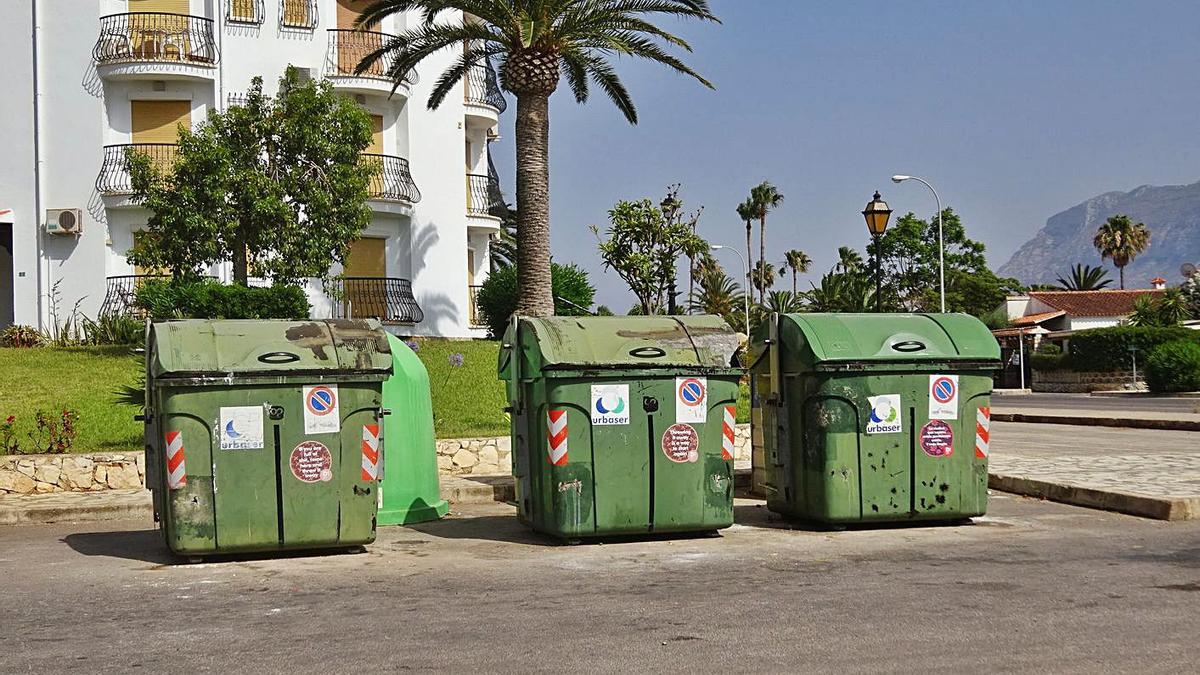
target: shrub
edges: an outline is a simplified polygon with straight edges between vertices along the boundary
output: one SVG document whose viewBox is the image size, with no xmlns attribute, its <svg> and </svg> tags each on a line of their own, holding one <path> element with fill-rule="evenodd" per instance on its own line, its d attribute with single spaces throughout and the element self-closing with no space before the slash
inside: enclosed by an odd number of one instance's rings
<svg viewBox="0 0 1200 675">
<path fill-rule="evenodd" d="M 82 317 L 82 324 L 86 344 L 93 345 L 116 345 L 120 346 L 131 345 L 139 345 L 144 341 L 145 325 L 143 321 L 132 317 L 114 314 L 102 316 L 95 320 Z"/>
<path fill-rule="evenodd" d="M 1028 357 L 1032 368 L 1039 371 L 1056 371 L 1069 369 L 1067 357 L 1061 354 L 1050 354 L 1039 352 L 1035 352 Z"/>
<path fill-rule="evenodd" d="M 1179 327 L 1148 327 L 1118 326 L 1109 328 L 1094 329 L 1081 331 L 1070 338 L 1068 363 L 1070 368 L 1077 371 L 1091 371 L 1108 372 L 1129 370 L 1132 366 L 1130 348 L 1135 345 L 1141 353 L 1146 354 L 1158 345 L 1179 340 L 1200 343 L 1200 331 Z"/>
<path fill-rule="evenodd" d="M 0 333 L 0 346 L 18 348 L 28 348 L 44 346 L 47 342 L 46 336 L 32 326 L 24 325 L 13 325 L 4 329 L 3 333 Z"/>
<path fill-rule="evenodd" d="M 510 266 L 491 273 L 481 286 L 477 298 L 477 308 L 494 339 L 502 336 L 517 305 L 517 266 Z M 595 288 L 589 283 L 586 272 L 574 264 L 566 265 L 552 263 L 552 291 L 555 301 L 555 311 L 557 315 L 572 316 L 586 315 L 594 300 Z"/>
<path fill-rule="evenodd" d="M 1145 364 L 1145 373 L 1147 384 L 1151 391 L 1162 392 L 1195 391 L 1200 390 L 1200 344 L 1194 341 L 1179 340 L 1162 344 L 1151 350 Z"/>
<path fill-rule="evenodd" d="M 195 281 L 150 281 L 141 286 L 136 293 L 135 304 L 146 312 L 149 318 L 156 320 L 176 318 L 237 319 L 303 319 L 309 316 L 310 307 L 303 289 L 289 285 L 276 285 L 268 287 L 249 287 L 238 284 L 226 285 L 211 279 Z"/>
</svg>

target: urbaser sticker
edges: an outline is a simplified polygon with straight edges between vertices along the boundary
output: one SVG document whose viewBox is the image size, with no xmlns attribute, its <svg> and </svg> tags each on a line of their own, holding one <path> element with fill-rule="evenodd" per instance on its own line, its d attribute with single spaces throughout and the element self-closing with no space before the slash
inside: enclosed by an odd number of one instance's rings
<svg viewBox="0 0 1200 675">
<path fill-rule="evenodd" d="M 237 406 L 233 407 L 221 407 L 219 411 L 219 447 L 226 450 L 259 449 L 264 448 L 264 431 L 263 410 L 262 406 Z"/>
<path fill-rule="evenodd" d="M 901 399 L 900 394 L 883 395 L 868 397 L 868 402 L 871 409 L 868 415 L 868 419 L 865 430 L 866 434 L 898 433 L 902 432 L 902 422 Z"/>
<path fill-rule="evenodd" d="M 629 400 L 629 384 L 608 384 L 606 385 L 591 385 L 591 423 L 598 426 L 605 425 L 628 425 L 630 421 Z"/>
</svg>

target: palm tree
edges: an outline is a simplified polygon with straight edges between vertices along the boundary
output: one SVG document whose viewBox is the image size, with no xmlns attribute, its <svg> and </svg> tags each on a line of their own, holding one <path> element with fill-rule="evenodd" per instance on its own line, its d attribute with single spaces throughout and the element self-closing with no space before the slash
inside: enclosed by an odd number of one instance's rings
<svg viewBox="0 0 1200 675">
<path fill-rule="evenodd" d="M 723 317 L 733 330 L 740 332 L 744 330 L 744 323 L 741 287 L 718 266 L 706 266 L 698 277 L 698 289 L 693 292 L 689 300 L 691 311 Z"/>
<path fill-rule="evenodd" d="M 748 293 L 752 293 L 754 258 L 752 252 L 752 239 L 753 223 L 756 210 L 752 198 L 748 198 L 736 207 L 737 214 L 744 221 L 746 229 L 746 259 L 747 263 L 746 278 L 745 282 Z"/>
<path fill-rule="evenodd" d="M 764 181 L 751 189 L 750 198 L 753 214 L 759 221 L 760 247 L 759 265 L 766 265 L 765 252 L 765 226 L 767 215 L 784 201 L 784 195 L 768 181 Z M 765 288 L 760 285 L 760 302 L 764 301 Z"/>
<path fill-rule="evenodd" d="M 875 290 L 873 282 L 866 275 L 841 273 L 831 271 L 823 276 L 819 286 L 814 285 L 808 295 L 811 310 L 819 312 L 852 312 L 861 313 L 875 311 Z"/>
<path fill-rule="evenodd" d="M 793 283 L 792 292 L 794 296 L 798 293 L 797 284 L 797 274 L 807 273 L 810 268 L 812 263 L 811 258 L 803 251 L 794 249 L 785 252 L 785 260 L 783 265 L 790 269 Z"/>
<path fill-rule="evenodd" d="M 844 273 L 856 271 L 862 266 L 863 261 L 860 253 L 854 248 L 847 246 L 842 246 L 838 248 L 839 262 L 834 267 Z"/>
<path fill-rule="evenodd" d="M 1077 264 L 1070 269 L 1068 278 L 1058 276 L 1057 281 L 1062 290 L 1081 291 L 1101 290 L 1110 285 L 1113 281 L 1107 277 L 1107 271 L 1102 267 L 1094 267 L 1081 264 Z"/>
<path fill-rule="evenodd" d="M 776 269 L 775 265 L 769 262 L 757 261 L 756 266 L 751 273 L 751 280 L 754 288 L 758 290 L 761 297 L 765 298 L 766 292 L 770 290 L 774 285 L 776 277 L 782 278 L 786 275 L 786 271 Z"/>
<path fill-rule="evenodd" d="M 1124 269 L 1135 257 L 1145 251 L 1150 243 L 1150 232 L 1143 223 L 1133 223 L 1127 215 L 1111 216 L 1098 230 L 1092 242 L 1103 258 L 1110 258 L 1119 271 L 1121 289 L 1125 288 Z"/>
<path fill-rule="evenodd" d="M 458 54 L 433 87 L 427 105 L 435 110 L 473 68 L 494 56 L 500 58 L 500 85 L 517 98 L 515 128 L 518 229 L 517 265 L 520 271 L 517 314 L 541 316 L 554 314 L 550 269 L 549 136 L 549 99 L 564 76 L 577 102 L 586 102 L 592 82 L 613 102 L 630 123 L 636 124 L 638 117 L 635 105 L 613 66 L 612 57 L 628 56 L 657 62 L 713 88 L 711 83 L 666 50 L 670 45 L 691 51 L 687 42 L 650 22 L 653 18 L 717 20 L 705 0 L 378 0 L 365 9 L 355 24 L 362 29 L 394 14 L 417 12 L 421 18 L 363 59 L 356 72 L 364 72 L 382 60 L 387 64 L 387 75 L 399 86 L 409 72 L 429 56 L 449 51 Z M 447 9 L 452 19 L 438 21 Z"/>
</svg>

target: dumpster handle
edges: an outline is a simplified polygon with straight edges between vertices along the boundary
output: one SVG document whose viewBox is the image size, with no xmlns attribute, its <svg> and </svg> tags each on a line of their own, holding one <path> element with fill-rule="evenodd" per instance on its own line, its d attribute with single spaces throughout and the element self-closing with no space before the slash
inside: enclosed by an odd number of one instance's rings
<svg viewBox="0 0 1200 675">
<path fill-rule="evenodd" d="M 300 357 L 296 354 L 288 352 L 279 351 L 264 353 L 256 358 L 261 362 L 274 365 L 292 363 L 299 361 Z"/>
<path fill-rule="evenodd" d="M 927 347 L 924 343 L 917 341 L 905 341 L 894 344 L 891 348 L 895 351 L 904 352 L 914 352 L 923 350 Z"/>
<path fill-rule="evenodd" d="M 659 358 L 665 356 L 666 354 L 665 350 L 657 347 L 645 346 L 628 351 L 629 354 L 637 358 Z"/>
</svg>

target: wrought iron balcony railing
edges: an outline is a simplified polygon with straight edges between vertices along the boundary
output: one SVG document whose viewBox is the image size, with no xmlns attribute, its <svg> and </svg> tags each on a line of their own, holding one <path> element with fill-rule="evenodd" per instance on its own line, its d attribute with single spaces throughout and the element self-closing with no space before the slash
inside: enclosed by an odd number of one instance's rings
<svg viewBox="0 0 1200 675">
<path fill-rule="evenodd" d="M 169 279 L 170 275 L 142 274 L 135 275 L 111 276 L 106 278 L 106 293 L 100 309 L 99 316 L 106 316 L 115 315 L 141 317 L 144 313 L 135 304 L 136 291 L 148 280 L 155 279 Z"/>
<path fill-rule="evenodd" d="M 356 75 L 355 71 L 359 63 L 371 53 L 384 47 L 395 36 L 385 33 L 368 31 L 337 29 L 329 29 L 329 60 L 334 77 L 366 77 L 394 81 L 393 67 L 395 60 L 390 54 L 386 54 L 362 73 Z M 416 84 L 418 80 L 416 72 L 411 70 L 404 76 L 404 81 L 410 85 Z"/>
<path fill-rule="evenodd" d="M 423 313 L 412 292 L 411 283 L 408 279 L 380 277 L 343 277 L 334 281 L 337 298 L 334 303 L 334 318 L 375 318 L 381 321 L 414 324 L 423 321 Z"/>
<path fill-rule="evenodd" d="M 202 17 L 169 13 L 137 12 L 101 16 L 99 37 L 93 49 L 93 56 L 97 64 L 106 64 L 140 62 L 177 63 L 210 67 L 215 65 L 219 57 L 213 34 L 213 20 Z"/>
<path fill-rule="evenodd" d="M 500 188 L 498 177 L 490 175 L 467 174 L 467 211 L 469 215 L 482 215 L 503 218 L 505 214 L 506 208 Z"/>
<path fill-rule="evenodd" d="M 507 103 L 499 87 L 496 73 L 489 60 L 483 63 L 473 66 L 466 75 L 465 103 L 489 106 L 496 109 L 498 113 L 503 113 L 506 109 Z"/>
<path fill-rule="evenodd" d="M 420 201 L 421 194 L 410 173 L 408 161 L 403 158 L 389 155 L 373 154 L 362 154 L 363 161 L 376 165 L 378 169 L 372 178 L 369 187 L 369 192 L 372 199 L 395 201 L 403 201 L 414 204 Z"/>
<path fill-rule="evenodd" d="M 95 185 L 97 192 L 104 195 L 127 194 L 132 192 L 132 188 L 128 160 L 130 152 L 134 152 L 147 155 L 152 163 L 165 172 L 174 161 L 177 149 L 176 144 L 144 144 L 124 144 L 104 146 L 102 166 Z"/>
<path fill-rule="evenodd" d="M 479 285 L 471 285 L 468 287 L 469 297 L 469 325 L 473 327 L 477 327 L 486 325 L 479 310 L 478 303 L 478 295 L 483 286 Z"/>
</svg>

